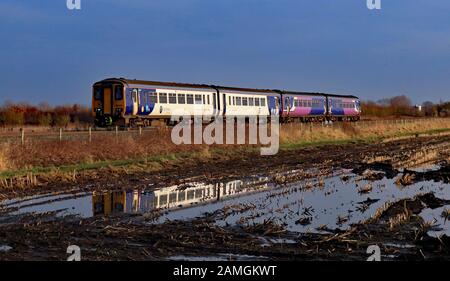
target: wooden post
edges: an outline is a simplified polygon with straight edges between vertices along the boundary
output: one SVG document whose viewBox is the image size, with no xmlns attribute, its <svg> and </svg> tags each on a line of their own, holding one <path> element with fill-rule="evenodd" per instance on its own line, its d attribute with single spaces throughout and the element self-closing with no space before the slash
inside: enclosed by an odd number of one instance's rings
<svg viewBox="0 0 450 281">
<path fill-rule="evenodd" d="M 115 126 L 115 134 L 117 138 L 118 136 L 118 126 Z"/>
<path fill-rule="evenodd" d="M 59 140 L 61 143 L 62 139 L 62 128 L 60 128 L 59 131 Z"/>
<path fill-rule="evenodd" d="M 92 142 L 92 129 L 93 128 L 89 127 L 89 142 Z"/>
<path fill-rule="evenodd" d="M 142 128 L 143 127 L 139 126 L 139 135 L 142 135 Z"/>
<path fill-rule="evenodd" d="M 25 136 L 24 133 L 24 129 L 22 128 L 20 129 L 21 135 L 21 144 L 24 145 L 24 142 L 25 138 L 24 140 Z"/>
</svg>

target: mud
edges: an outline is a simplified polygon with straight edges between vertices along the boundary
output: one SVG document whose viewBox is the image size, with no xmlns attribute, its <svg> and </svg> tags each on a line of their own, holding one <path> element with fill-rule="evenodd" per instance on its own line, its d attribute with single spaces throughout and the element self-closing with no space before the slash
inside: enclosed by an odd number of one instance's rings
<svg viewBox="0 0 450 281">
<path fill-rule="evenodd" d="M 450 228 L 446 225 L 450 205 L 448 151 L 449 136 L 371 144 L 355 144 L 307 148 L 282 152 L 276 156 L 243 155 L 240 159 L 215 160 L 196 164 L 189 168 L 167 166 L 163 172 L 157 174 L 145 173 L 126 175 L 113 179 L 100 176 L 93 183 L 83 178 L 75 185 L 47 185 L 35 190 L 16 194 L 6 191 L 2 194 L 9 200 L 0 201 L 0 260 L 66 260 L 68 245 L 79 245 L 84 260 L 159 260 L 164 259 L 217 260 L 366 260 L 368 245 L 379 245 L 383 260 L 420 260 L 449 259 Z"/>
</svg>

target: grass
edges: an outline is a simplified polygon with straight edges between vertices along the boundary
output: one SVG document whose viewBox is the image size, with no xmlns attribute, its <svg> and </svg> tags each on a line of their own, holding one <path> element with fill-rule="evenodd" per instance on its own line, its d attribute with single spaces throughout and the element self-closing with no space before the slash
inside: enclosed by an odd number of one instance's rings
<svg viewBox="0 0 450 281">
<path fill-rule="evenodd" d="M 139 165 L 148 170 L 158 170 L 166 164 L 183 164 L 186 160 L 203 161 L 214 158 L 222 158 L 239 157 L 247 153 L 259 153 L 259 146 L 208 145 L 176 145 L 172 143 L 170 136 L 170 130 L 162 130 L 147 132 L 141 136 L 122 136 L 118 138 L 111 136 L 93 138 L 91 143 L 87 140 L 50 140 L 28 141 L 23 145 L 9 142 L 0 143 L 0 179 L 7 179 L 32 175 L 49 175 L 73 174 L 80 172 L 105 168 L 123 168 L 139 170 Z M 312 126 L 303 124 L 294 123 L 283 125 L 280 130 L 280 150 L 293 150 L 311 146 L 335 145 L 366 142 L 374 142 L 389 138 L 414 136 L 418 134 L 436 134 L 450 131 L 450 119 L 434 119 L 413 122 L 388 124 L 384 123 L 373 124 L 359 123 L 355 124 L 341 123 L 329 127 L 316 124 Z"/>
</svg>

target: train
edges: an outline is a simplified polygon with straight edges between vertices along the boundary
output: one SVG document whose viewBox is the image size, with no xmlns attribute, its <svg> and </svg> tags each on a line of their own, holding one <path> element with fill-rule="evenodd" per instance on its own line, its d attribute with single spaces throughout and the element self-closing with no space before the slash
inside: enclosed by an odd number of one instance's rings
<svg viewBox="0 0 450 281">
<path fill-rule="evenodd" d="M 321 93 L 314 93 L 279 90 L 243 88 L 200 84 L 194 84 L 137 80 L 121 78 L 109 78 L 94 83 L 92 89 L 92 110 L 95 117 L 95 125 L 99 127 L 120 126 L 132 127 L 139 126 L 151 126 L 155 123 L 171 124 L 173 114 L 183 109 L 185 115 L 196 116 L 200 115 L 214 118 L 218 116 L 259 116 L 264 117 L 277 116 L 282 123 L 295 121 L 306 122 L 341 121 L 359 121 L 361 116 L 360 98 L 352 95 L 341 95 Z"/>
</svg>

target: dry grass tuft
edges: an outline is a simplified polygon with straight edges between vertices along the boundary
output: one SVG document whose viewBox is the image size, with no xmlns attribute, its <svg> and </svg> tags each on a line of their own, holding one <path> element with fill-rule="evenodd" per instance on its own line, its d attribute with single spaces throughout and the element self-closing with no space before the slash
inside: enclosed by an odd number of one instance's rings
<svg viewBox="0 0 450 281">
<path fill-rule="evenodd" d="M 9 152 L 10 148 L 8 143 L 0 143 L 0 171 L 4 171 L 8 169 L 10 167 Z"/>
<path fill-rule="evenodd" d="M 280 143 L 289 144 L 306 142 L 329 141 L 338 141 L 377 138 L 390 138 L 399 136 L 427 131 L 442 129 L 450 129 L 450 118 L 442 118 L 440 119 L 424 119 L 403 121 L 401 120 L 389 120 L 373 122 L 359 122 L 355 123 L 343 122 L 339 122 L 329 125 L 302 123 L 292 123 L 281 126 L 280 133 Z"/>
</svg>

